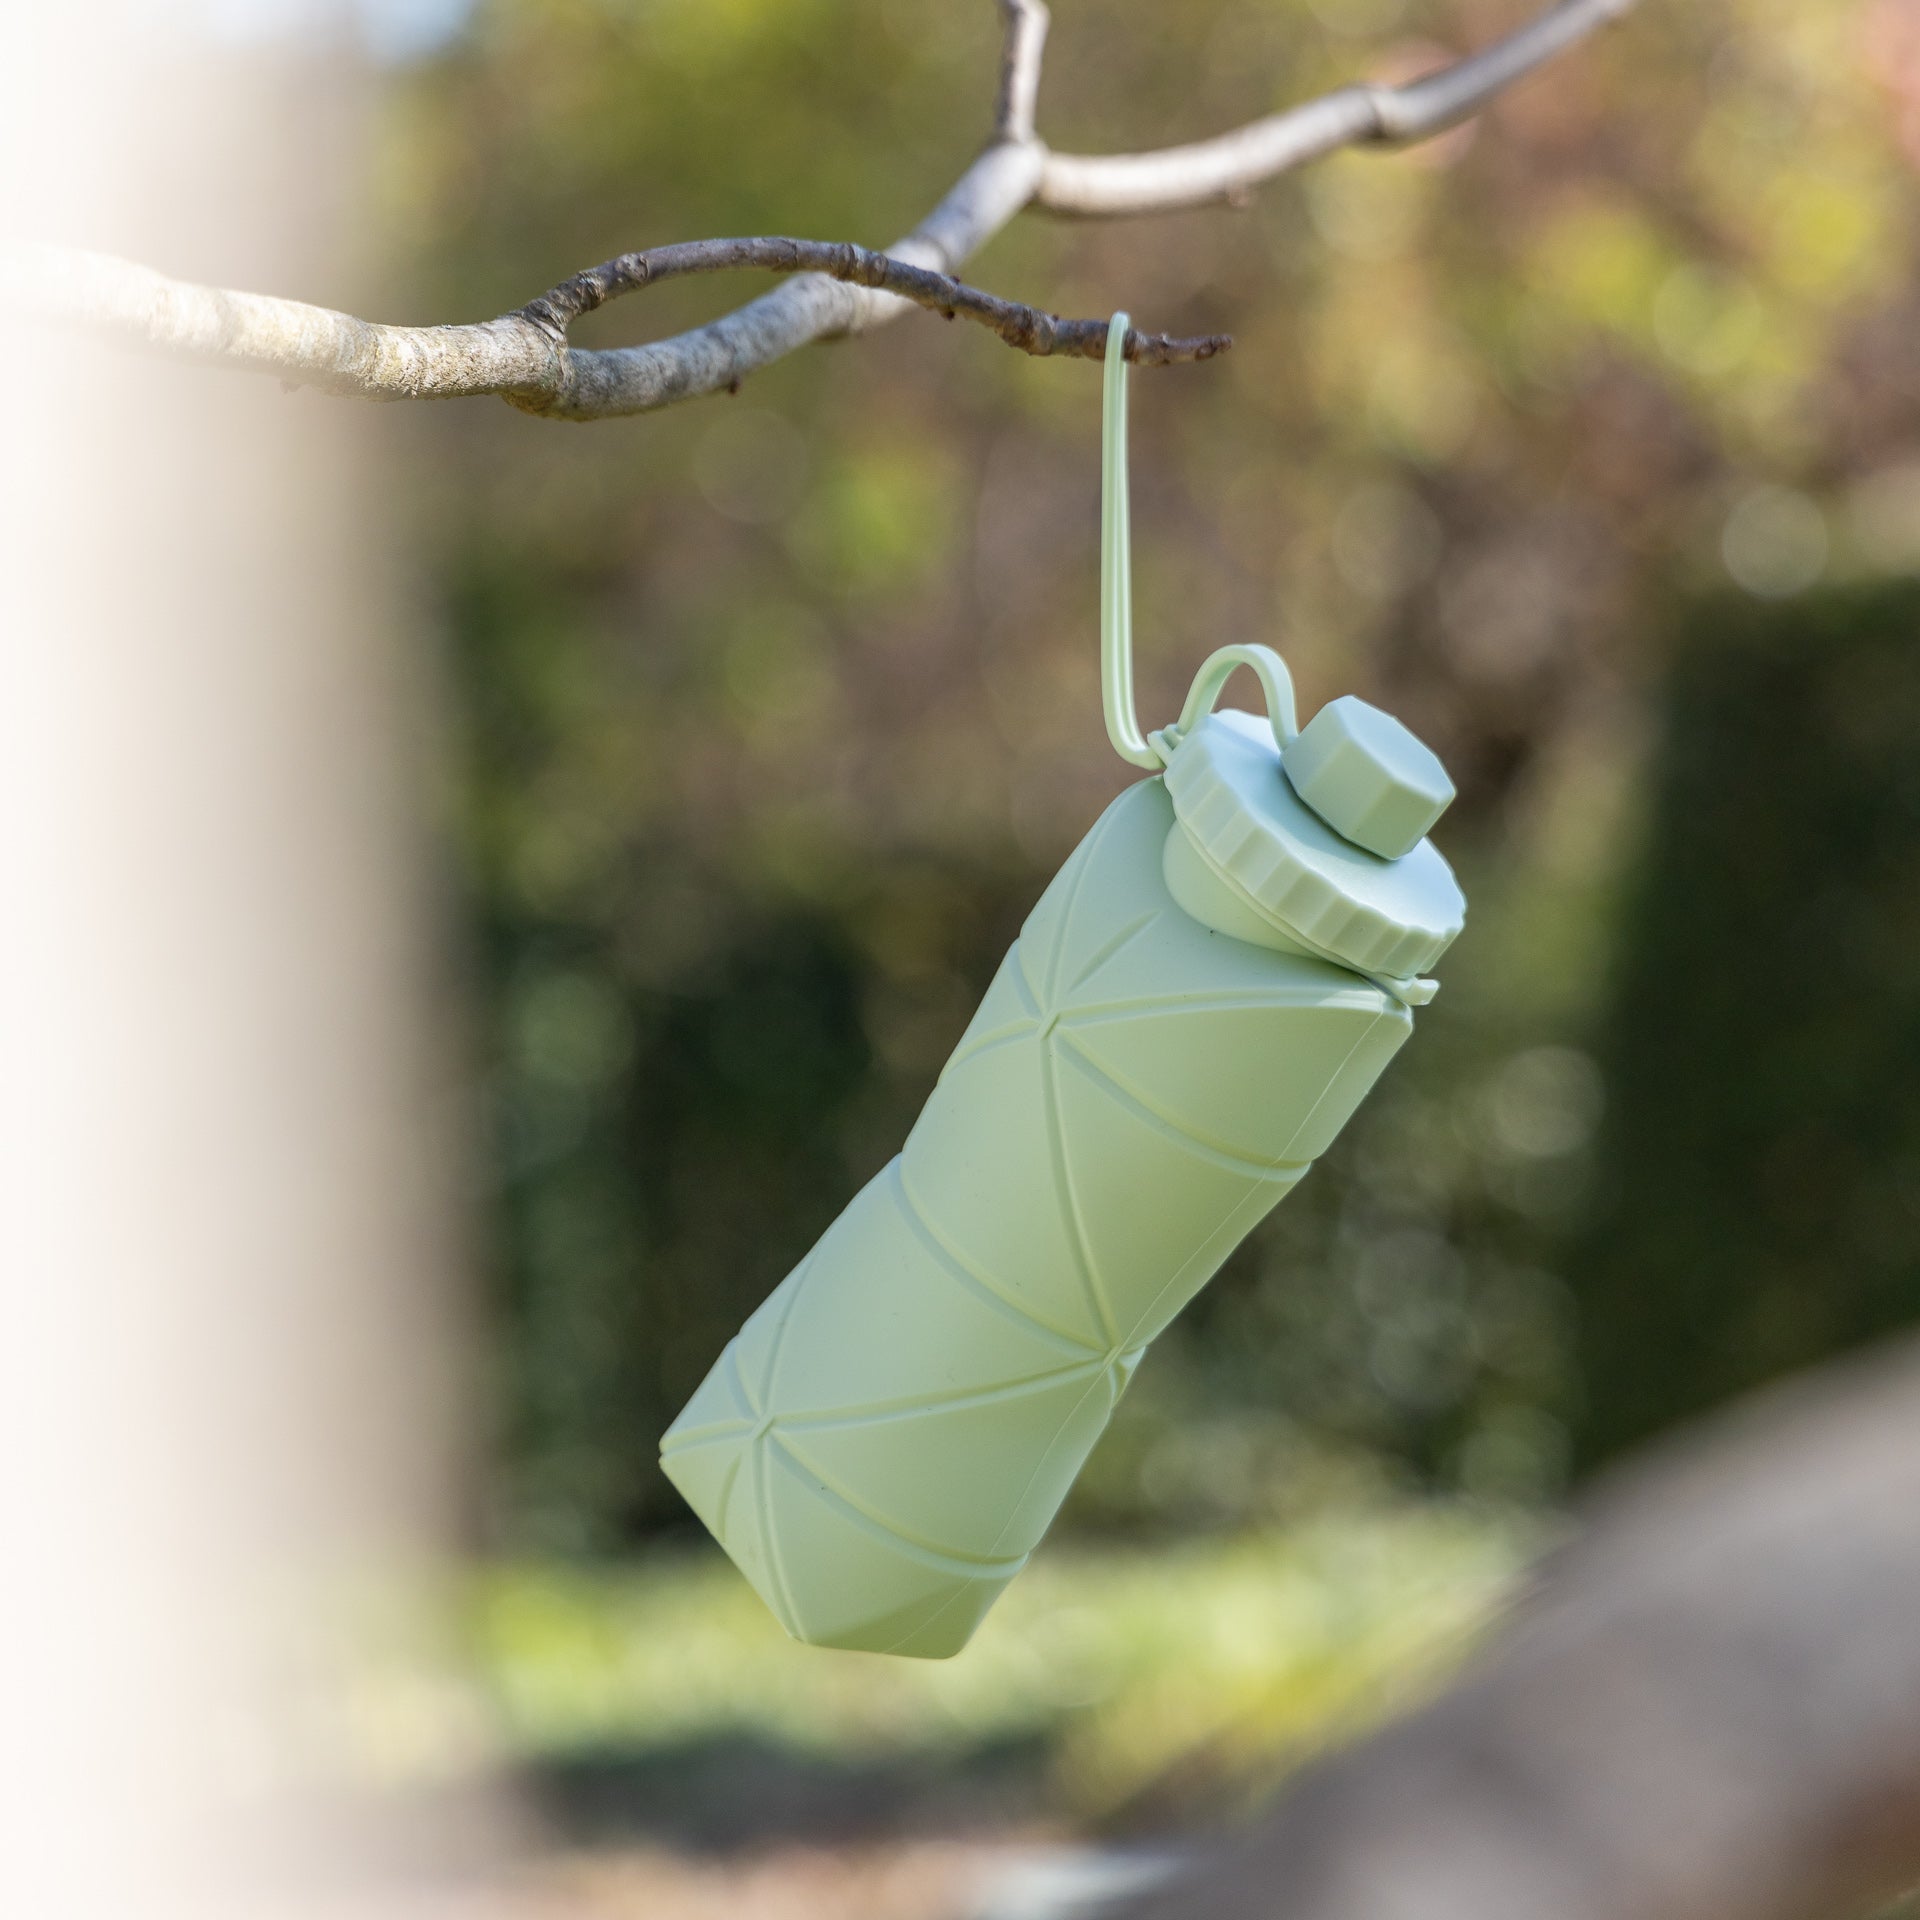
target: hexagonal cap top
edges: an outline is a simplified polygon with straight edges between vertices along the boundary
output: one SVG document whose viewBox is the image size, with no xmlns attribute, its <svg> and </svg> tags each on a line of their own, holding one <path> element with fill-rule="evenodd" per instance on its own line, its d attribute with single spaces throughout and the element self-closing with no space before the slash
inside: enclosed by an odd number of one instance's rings
<svg viewBox="0 0 1920 1920">
<path fill-rule="evenodd" d="M 1396 719 L 1355 696 L 1344 696 L 1324 706 L 1285 750 L 1282 766 L 1295 793 L 1319 818 L 1348 841 L 1383 858 L 1398 859 L 1416 848 L 1455 797 L 1455 789 L 1436 755 Z"/>
</svg>

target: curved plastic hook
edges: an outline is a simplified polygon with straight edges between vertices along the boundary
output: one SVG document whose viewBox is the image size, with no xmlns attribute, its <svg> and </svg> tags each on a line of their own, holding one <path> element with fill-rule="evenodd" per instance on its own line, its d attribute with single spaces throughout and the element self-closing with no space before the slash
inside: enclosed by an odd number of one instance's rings
<svg viewBox="0 0 1920 1920">
<path fill-rule="evenodd" d="M 1112 315 L 1106 343 L 1103 388 L 1102 507 L 1100 597 L 1102 698 L 1107 730 L 1115 750 L 1129 763 L 1157 772 L 1164 762 L 1140 731 L 1135 709 L 1130 568 L 1130 507 L 1127 466 L 1127 372 L 1123 350 L 1130 317 L 1123 310 Z"/>
<path fill-rule="evenodd" d="M 1283 659 L 1273 650 L 1261 644 L 1234 644 L 1217 650 L 1205 660 L 1195 676 L 1176 726 L 1155 737 L 1166 739 L 1171 749 L 1213 708 L 1235 669 L 1244 666 L 1253 671 L 1261 683 L 1269 722 L 1276 744 L 1283 752 L 1299 732 L 1293 683 Z"/>
<path fill-rule="evenodd" d="M 1130 562 L 1130 502 L 1128 482 L 1127 370 L 1123 352 L 1130 317 L 1123 310 L 1112 315 L 1106 343 L 1103 386 L 1102 508 L 1100 598 L 1102 700 L 1108 734 L 1116 751 L 1129 763 L 1158 773 L 1178 742 L 1214 705 L 1235 668 L 1246 665 L 1260 678 L 1275 742 L 1284 750 L 1298 732 L 1293 684 L 1283 660 L 1272 649 L 1256 644 L 1230 645 L 1209 656 L 1196 675 L 1177 724 L 1148 738 L 1141 733 L 1135 708 Z"/>
</svg>

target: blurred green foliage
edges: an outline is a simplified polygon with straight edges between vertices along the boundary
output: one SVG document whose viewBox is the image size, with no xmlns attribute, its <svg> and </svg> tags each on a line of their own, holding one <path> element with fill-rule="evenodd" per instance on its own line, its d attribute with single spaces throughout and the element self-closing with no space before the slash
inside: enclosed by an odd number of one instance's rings
<svg viewBox="0 0 1920 1920">
<path fill-rule="evenodd" d="M 1677 650 L 1647 850 L 1624 919 L 1620 972 L 1601 1058 L 1611 1096 L 1594 1213 L 1575 1261 L 1588 1400 L 1581 1450 L 1597 1458 L 1752 1385 L 1920 1319 L 1920 747 L 1920 588 L 1831 592 L 1789 607 L 1726 598 L 1693 605 Z"/>
<path fill-rule="evenodd" d="M 1081 1525 L 1223 1526 L 1284 1517 L 1385 1474 L 1507 1503 L 1551 1495 L 1565 1470 L 1582 1373 L 1613 1396 L 1645 1296 L 1593 1282 L 1579 1333 L 1566 1281 L 1609 1089 L 1587 1046 L 1604 1017 L 1616 898 L 1648 836 L 1644 778 L 1677 600 L 1726 585 L 1795 610 L 1830 583 L 1909 570 L 1920 557 L 1920 317 L 1912 211 L 1920 58 L 1901 0 L 1855 9 L 1716 0 L 1644 10 L 1446 139 L 1405 155 L 1345 154 L 1231 208 L 1111 226 L 1020 219 L 968 269 L 980 283 L 1066 311 L 1237 335 L 1231 356 L 1136 379 L 1134 482 L 1142 713 L 1170 713 L 1197 659 L 1224 640 L 1269 639 L 1288 653 L 1308 706 L 1354 690 L 1401 714 L 1447 758 L 1463 796 L 1439 834 L 1474 908 L 1419 1037 L 1345 1140 L 1149 1357 L 1074 1500 Z M 873 337 L 794 355 L 728 398 L 576 431 L 483 405 L 407 412 L 422 599 L 448 634 L 448 826 L 470 915 L 500 1351 L 498 1536 L 524 1547 L 609 1548 L 681 1515 L 653 1460 L 655 1438 L 732 1329 L 899 1141 L 1025 908 L 1124 777 L 1102 734 L 1094 645 L 1098 380 L 1088 365 L 1026 360 L 976 330 L 914 315 Z M 885 243 L 933 204 L 985 133 L 1000 23 L 988 0 L 489 0 L 459 40 L 392 87 L 382 165 L 387 247 L 413 318 L 480 317 L 623 248 L 704 234 L 790 232 Z M 1201 135 L 1362 73 L 1407 72 L 1510 24 L 1519 5 L 1333 0 L 1060 0 L 1040 115 L 1054 145 L 1111 150 Z M 666 333 L 761 289 L 733 277 L 652 288 L 585 323 L 584 345 Z M 1637 1431 L 1699 1398 L 1652 1385 L 1624 1401 Z"/>
<path fill-rule="evenodd" d="M 1085 1548 L 1051 1551 L 1017 1582 L 958 1660 L 924 1663 L 814 1650 L 803 1661 L 744 1584 L 713 1558 L 655 1558 L 644 1571 L 509 1565 L 485 1576 L 471 1600 L 471 1636 L 508 1751 L 530 1762 L 589 1753 L 637 1760 L 664 1753 L 690 1768 L 708 1745 L 751 1739 L 814 1765 L 849 1754 L 949 1761 L 1019 1742 L 1040 1748 L 1042 1798 L 1025 1808 L 1028 1821 L 1047 1816 L 1126 1823 L 1142 1811 L 1141 1796 L 1173 1792 L 1218 1814 L 1223 1790 L 1252 1796 L 1310 1750 L 1357 1733 L 1433 1685 L 1455 1664 L 1505 1595 L 1532 1542 L 1522 1531 L 1453 1511 L 1373 1506 L 1301 1528 L 1153 1552 Z"/>
</svg>

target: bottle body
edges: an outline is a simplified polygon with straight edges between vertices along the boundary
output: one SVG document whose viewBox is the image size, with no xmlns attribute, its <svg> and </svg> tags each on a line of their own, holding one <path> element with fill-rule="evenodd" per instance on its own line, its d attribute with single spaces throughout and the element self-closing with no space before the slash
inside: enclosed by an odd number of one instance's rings
<svg viewBox="0 0 1920 1920">
<path fill-rule="evenodd" d="M 1332 1140 L 1412 1028 L 1406 1007 L 1371 982 L 1326 961 L 1218 933 L 1175 902 L 1162 864 L 1175 816 L 1158 777 L 1133 786 L 1107 810 L 1035 906 L 898 1157 L 869 1184 L 734 1339 L 663 1441 L 663 1467 L 792 1635 L 819 1644 L 940 1658 L 957 1651 L 1042 1537 L 1148 1344 Z"/>
</svg>

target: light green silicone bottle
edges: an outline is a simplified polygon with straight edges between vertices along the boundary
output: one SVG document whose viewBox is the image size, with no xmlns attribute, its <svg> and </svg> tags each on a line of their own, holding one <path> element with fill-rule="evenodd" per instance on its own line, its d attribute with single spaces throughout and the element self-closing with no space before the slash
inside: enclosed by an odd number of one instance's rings
<svg viewBox="0 0 1920 1920">
<path fill-rule="evenodd" d="M 1125 556 L 1123 315 L 1109 340 L 1107 526 L 1103 613 L 1109 731 L 1125 757 L 1165 771 L 1126 790 L 1104 813 L 1031 912 L 905 1145 L 733 1339 L 663 1441 L 663 1468 L 792 1636 L 815 1644 L 930 1657 L 955 1654 L 1040 1540 L 1148 1345 L 1333 1139 L 1407 1035 L 1433 984 L 1418 977 L 1460 931 L 1465 905 L 1447 864 L 1423 836 L 1453 795 L 1437 760 L 1396 721 L 1355 699 L 1336 700 L 1299 733 L 1284 665 L 1263 647 L 1228 647 L 1203 666 L 1179 723 L 1144 741 L 1133 719 Z M 1269 720 L 1210 708 L 1234 666 L 1252 666 L 1267 692 Z"/>
</svg>

